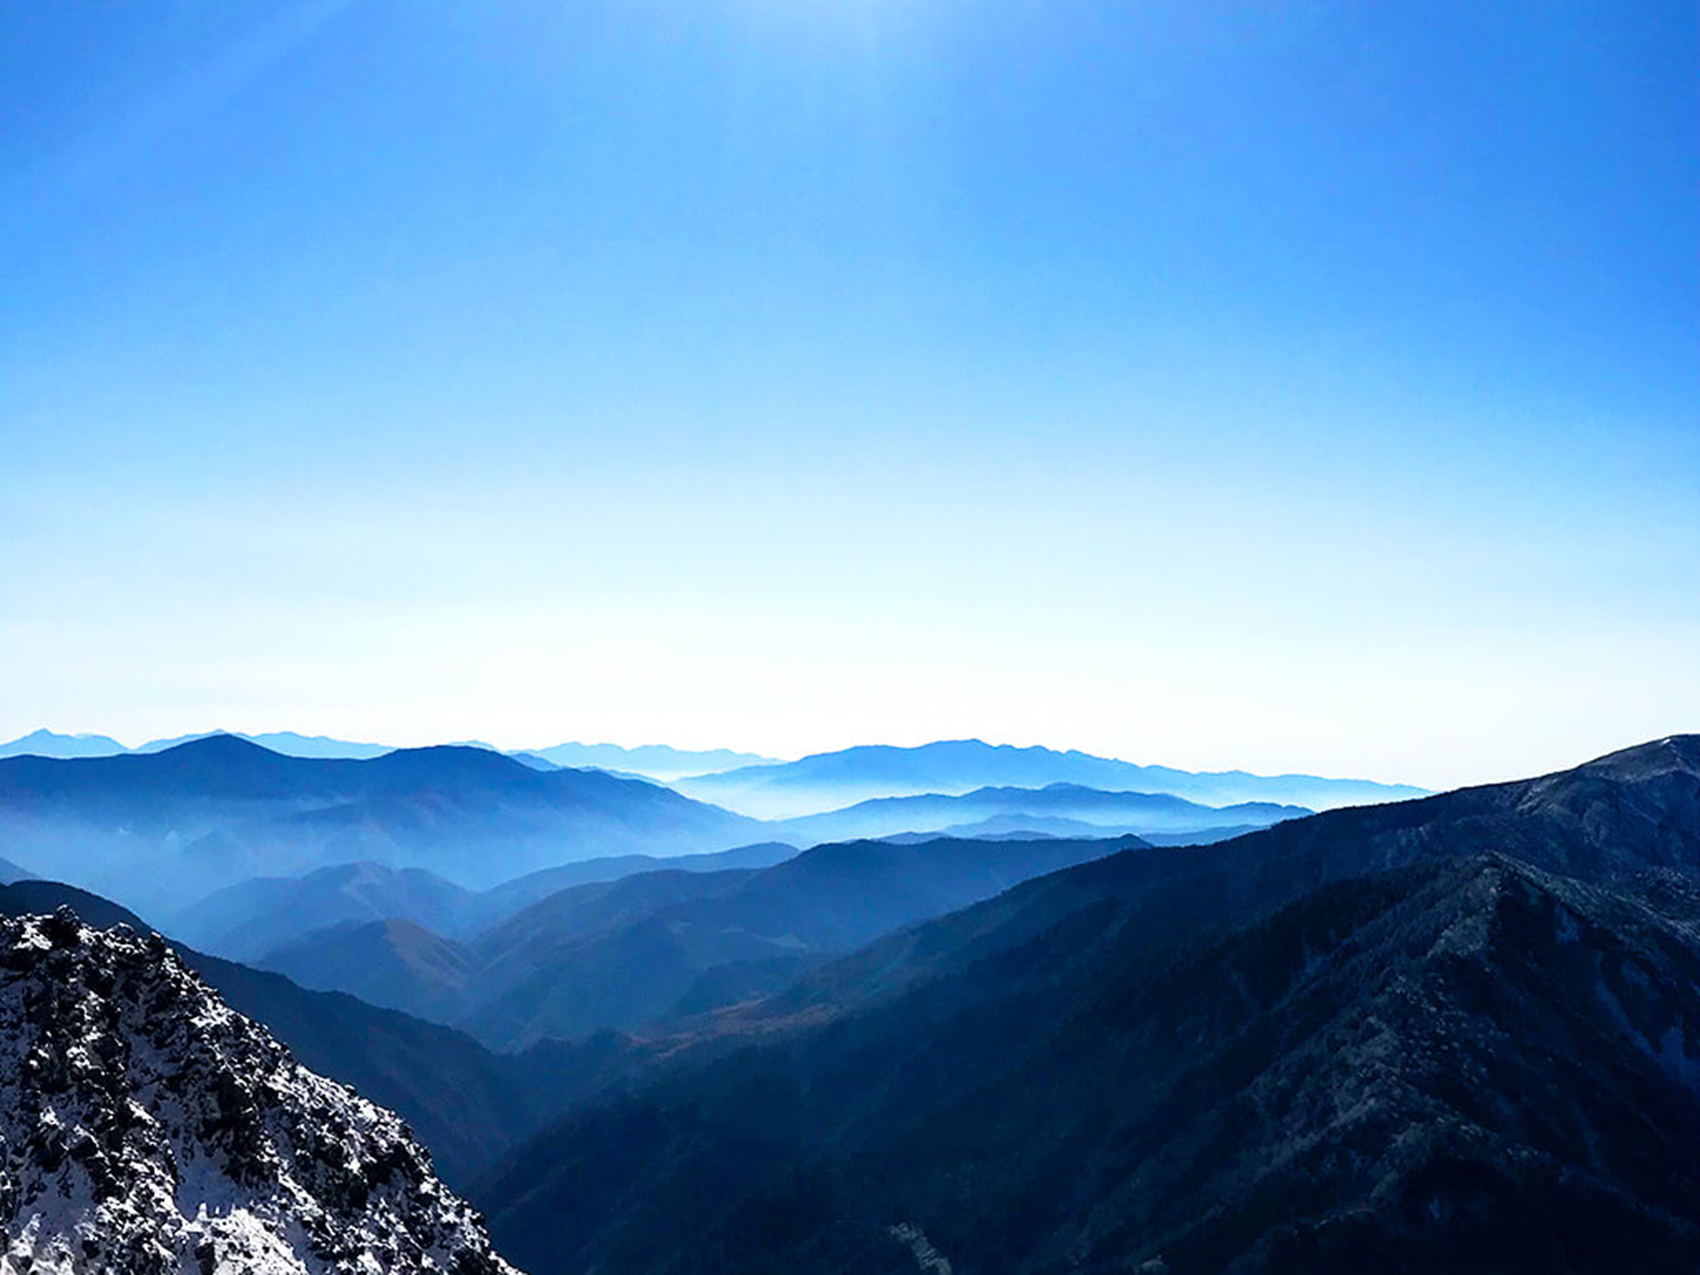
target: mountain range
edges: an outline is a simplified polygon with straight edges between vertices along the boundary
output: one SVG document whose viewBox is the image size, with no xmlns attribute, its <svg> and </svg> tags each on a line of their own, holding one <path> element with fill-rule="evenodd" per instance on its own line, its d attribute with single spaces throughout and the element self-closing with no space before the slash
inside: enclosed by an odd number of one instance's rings
<svg viewBox="0 0 1700 1275">
<path fill-rule="evenodd" d="M 1163 766 L 1145 766 L 1079 752 L 988 744 L 978 740 L 940 741 L 916 747 L 860 746 L 786 762 L 726 749 L 682 750 L 660 744 L 626 748 L 617 745 L 568 743 L 505 753 L 536 768 L 587 768 L 662 781 L 681 791 L 759 818 L 782 819 L 817 814 L 876 798 L 934 794 L 963 795 L 986 787 L 1040 788 L 1059 783 L 1098 789 L 1174 795 L 1212 806 L 1263 802 L 1319 809 L 1420 795 L 1423 790 L 1406 785 L 1299 775 L 1261 776 L 1238 771 L 1196 773 Z M 354 742 L 287 731 L 250 735 L 219 730 L 150 741 L 132 750 L 103 735 L 64 735 L 38 730 L 0 746 L 0 757 L 32 755 L 65 759 L 161 751 L 206 738 L 228 736 L 246 740 L 283 755 L 325 759 L 369 759 L 397 750 L 388 745 Z M 446 746 L 502 751 L 480 740 Z"/>
<path fill-rule="evenodd" d="M 201 894 L 248 877 L 296 874 L 331 864 L 369 860 L 398 868 L 425 867 L 469 889 L 487 888 L 525 872 L 613 853 L 702 853 L 764 840 L 762 825 L 650 783 L 587 770 L 539 771 L 510 758 L 475 748 L 443 747 L 390 752 L 370 760 L 289 758 L 233 736 L 213 736 L 154 753 L 67 761 L 25 756 L 0 760 L 0 819 L 4 850 L 39 873 L 64 878 L 148 910 L 165 913 L 185 904 L 188 889 Z"/>
<path fill-rule="evenodd" d="M 397 749 L 395 745 L 360 742 L 288 731 L 253 734 L 222 730 L 205 731 L 152 740 L 131 749 L 109 736 L 97 734 L 64 734 L 42 729 L 0 744 L 0 757 L 31 755 L 64 759 L 162 751 L 193 741 L 220 735 L 232 735 L 291 757 L 369 759 Z M 664 780 L 681 776 L 775 762 L 774 758 L 726 749 L 682 750 L 663 745 L 646 745 L 630 748 L 607 743 L 589 744 L 570 742 L 529 750 L 501 750 L 481 741 L 463 741 L 458 745 L 498 751 L 546 769 L 557 767 L 598 769 Z"/>
<path fill-rule="evenodd" d="M 1054 783 L 1041 788 L 987 787 L 956 796 L 934 794 L 873 799 L 839 810 L 775 822 L 774 827 L 785 838 L 799 844 L 944 831 L 993 835 L 1030 828 L 1073 835 L 1104 835 L 1104 828 L 1141 835 L 1207 833 L 1229 828 L 1245 830 L 1312 813 L 1304 807 L 1266 803 L 1244 803 L 1222 807 L 1207 806 L 1165 793 L 1105 791 L 1068 783 Z"/>
<path fill-rule="evenodd" d="M 874 799 L 932 794 L 959 795 L 994 787 L 1042 788 L 1055 784 L 1069 784 L 1110 791 L 1168 794 L 1217 807 L 1249 802 L 1294 805 L 1316 810 L 1423 795 L 1423 790 L 1411 786 L 1301 775 L 1261 776 L 1239 771 L 1197 773 L 1160 766 L 1147 766 L 1071 751 L 989 744 L 979 740 L 938 741 L 917 747 L 864 746 L 808 756 L 793 762 L 774 763 L 679 779 L 672 784 L 682 793 L 763 819 L 788 819 L 833 810 Z"/>
<path fill-rule="evenodd" d="M 832 840 L 925 833 L 994 837 L 1043 835 L 1094 838 L 1125 834 L 1206 842 L 1304 812 L 1296 807 L 1250 802 L 1218 810 L 1166 794 L 1104 792 L 1066 783 L 1039 789 L 981 788 L 962 795 L 884 799 L 788 822 L 764 823 L 686 797 L 654 781 L 568 768 L 470 745 L 392 751 L 367 759 L 290 757 L 234 736 L 216 734 L 166 748 L 102 758 L 48 759 L 32 755 L 0 759 L 0 850 L 31 871 L 77 883 L 169 920 L 198 898 L 249 879 L 304 875 L 360 862 L 414 874 L 406 879 L 368 875 L 358 892 L 370 906 L 347 906 L 323 923 L 356 918 L 413 920 L 457 938 L 494 919 L 460 896 L 584 860 L 710 854 L 763 842 L 800 846 Z M 218 934 L 200 927 L 194 937 L 223 951 L 236 950 Z M 538 899 L 550 878 L 510 887 Z M 270 898 L 280 887 L 255 887 Z M 251 941 L 242 955 L 264 950 Z"/>
<path fill-rule="evenodd" d="M 1566 1271 L 1691 1269 L 1700 1244 L 1700 1177 L 1689 1155 L 1700 1115 L 1700 737 L 1672 737 L 1539 779 L 1310 816 L 1208 848 L 1135 848 L 1030 881 L 978 905 L 882 938 L 674 1043 L 665 1067 L 586 1104 L 513 1153 L 474 1190 L 498 1240 L 536 1271 L 929 1270 L 1241 1272 L 1397 1270 Z"/>
<path fill-rule="evenodd" d="M 401 1114 L 430 1148 L 439 1172 L 458 1185 L 466 1182 L 504 1149 L 536 1131 L 583 1087 L 591 1086 L 604 1066 L 627 1052 L 623 1044 L 608 1038 L 575 1045 L 555 1043 L 517 1054 L 495 1055 L 463 1033 L 343 995 L 303 989 L 286 978 L 170 943 L 171 951 L 231 1008 L 263 1024 L 313 1071 L 354 1087 L 361 1095 Z M 109 900 L 61 883 L 31 880 L 0 887 L 0 916 L 47 915 L 67 906 L 85 923 L 102 929 L 121 924 L 142 935 L 153 930 L 134 914 Z"/>
<path fill-rule="evenodd" d="M 403 919 L 346 924 L 309 934 L 260 958 L 258 963 L 308 987 L 349 992 L 370 1002 L 463 1027 L 491 1047 L 508 1049 L 608 1028 L 636 1028 L 655 1020 L 693 1015 L 778 990 L 824 959 L 904 925 L 951 911 L 1040 874 L 1102 856 L 1135 840 L 962 841 L 936 840 L 909 845 L 870 841 L 817 847 L 768 868 L 709 872 L 655 871 L 560 890 L 462 943 Z"/>
<path fill-rule="evenodd" d="M 16 739 L 0 744 L 0 757 L 33 756 L 63 759 L 115 756 L 120 754 L 161 752 L 189 742 L 226 734 L 246 740 L 286 756 L 367 759 L 394 750 L 392 746 L 346 741 L 323 736 L 309 736 L 290 731 L 249 734 L 219 730 L 194 733 L 148 741 L 131 749 L 109 736 L 97 734 L 62 734 L 43 729 L 39 729 Z"/>
<path fill-rule="evenodd" d="M 125 746 L 107 736 L 96 734 L 62 734 L 43 729 L 39 729 L 18 738 L 0 744 L 0 757 L 23 756 L 37 756 L 67 759 L 72 758 L 109 756 L 129 751 Z"/>
<path fill-rule="evenodd" d="M 463 985 L 491 989 L 489 1037 L 528 1048 L 497 1055 L 458 1031 L 153 939 L 118 905 L 47 880 L 0 885 L 0 914 L 29 916 L 0 940 L 0 1041 L 24 1042 L 5 1077 L 7 1238 L 20 1257 L 121 1267 L 139 1237 L 246 1274 L 308 1235 L 383 1259 L 454 1230 L 473 1263 L 499 1260 L 417 1151 L 347 1091 L 302 1077 L 281 1085 L 274 1035 L 304 1064 L 396 1109 L 486 1216 L 499 1251 L 536 1274 L 761 1271 L 1265 1272 L 1690 1270 L 1700 1245 L 1700 1177 L 1688 1152 L 1700 1130 L 1700 738 L 1677 735 L 1539 778 L 1297 818 L 1219 844 L 1179 847 L 1058 840 L 872 841 L 819 847 L 769 867 L 649 872 L 556 890 L 455 950 L 474 954 Z M 642 1034 L 539 1040 L 597 1004 L 648 1017 Z M 423 969 L 451 942 L 408 922 L 384 922 L 385 942 Z M 188 1097 L 160 1107 L 140 1052 Z M 368 1194 L 338 1188 L 322 1157 L 358 1169 Z M 154 1191 L 187 1163 L 209 1167 L 189 1185 Z M 220 1114 L 212 1124 L 181 1119 L 182 1100 Z M 303 1157 L 297 1138 L 309 1126 L 332 1131 Z M 237 1212 L 192 1208 L 211 1189 Z M 415 1204 L 370 1212 L 372 1192 Z"/>
<path fill-rule="evenodd" d="M 591 744 L 569 742 L 528 751 L 558 766 L 602 769 L 646 776 L 666 782 L 684 776 L 721 771 L 752 765 L 776 764 L 776 759 L 727 749 L 685 750 L 663 745 L 643 745 L 629 748 L 607 743 Z"/>
<path fill-rule="evenodd" d="M 794 847 L 780 843 L 763 843 L 714 853 L 663 858 L 647 855 L 622 855 L 583 860 L 529 873 L 486 891 L 471 891 L 422 868 L 393 868 L 368 861 L 333 865 L 296 877 L 256 877 L 220 889 L 165 919 L 168 932 L 197 948 L 237 960 L 252 960 L 318 930 L 353 923 L 396 920 L 411 922 L 451 938 L 466 939 L 560 889 L 662 869 L 695 872 L 770 866 L 796 854 Z"/>
</svg>

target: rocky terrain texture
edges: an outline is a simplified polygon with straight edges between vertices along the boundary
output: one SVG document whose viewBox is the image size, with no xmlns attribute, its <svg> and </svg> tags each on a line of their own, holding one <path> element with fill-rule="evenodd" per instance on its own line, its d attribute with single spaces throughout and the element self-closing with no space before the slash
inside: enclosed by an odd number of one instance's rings
<svg viewBox="0 0 1700 1275">
<path fill-rule="evenodd" d="M 123 1272 L 127 1275 L 318 1275 L 393 1272 L 512 1275 L 513 1269 L 493 1251 L 479 1215 L 435 1178 L 428 1154 L 394 1115 L 304 1068 L 260 1026 L 236 1013 L 185 967 L 163 939 L 122 926 L 94 930 L 65 908 L 51 915 L 0 919 L 0 1215 L 5 1234 L 0 1270 L 44 1273 Z"/>
</svg>

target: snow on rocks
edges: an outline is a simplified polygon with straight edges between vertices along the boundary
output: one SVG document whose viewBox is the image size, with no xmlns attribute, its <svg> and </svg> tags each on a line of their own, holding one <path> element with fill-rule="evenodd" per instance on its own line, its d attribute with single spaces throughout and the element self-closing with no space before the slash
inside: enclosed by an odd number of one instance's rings
<svg viewBox="0 0 1700 1275">
<path fill-rule="evenodd" d="M 95 931 L 64 907 L 54 914 L 0 921 L 0 1275 L 76 1275 L 118 1271 L 140 1275 L 377 1275 L 433 1271 L 451 1275 L 516 1275 L 492 1249 L 478 1214 L 434 1177 L 429 1159 L 399 1118 L 301 1066 L 262 1027 L 234 1012 L 182 965 L 159 935 L 139 936 L 124 926 Z"/>
</svg>

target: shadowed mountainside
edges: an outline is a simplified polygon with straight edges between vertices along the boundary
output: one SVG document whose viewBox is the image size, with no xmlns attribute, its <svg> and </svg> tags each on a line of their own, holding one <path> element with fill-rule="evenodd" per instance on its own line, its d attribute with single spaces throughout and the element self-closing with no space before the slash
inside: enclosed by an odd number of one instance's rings
<svg viewBox="0 0 1700 1275">
<path fill-rule="evenodd" d="M 539 1275 L 567 1271 L 914 1270 L 919 1251 L 968 1271 L 1591 1271 L 1628 1259 L 1644 1270 L 1689 1270 L 1700 1235 L 1700 1181 L 1685 1152 L 1700 1123 L 1700 740 L 1683 736 L 1632 749 L 1555 776 L 1299 820 L 1210 849 L 1135 849 L 1029 882 L 978 906 L 902 931 L 816 971 L 765 1003 L 729 1012 L 640 1091 L 584 1107 L 512 1155 L 476 1192 L 497 1234 Z"/>
<path fill-rule="evenodd" d="M 309 986 L 341 989 L 372 1001 L 462 1025 L 492 1046 L 510 1048 L 546 1037 L 569 1037 L 599 1028 L 626 1028 L 777 990 L 820 961 L 902 926 L 983 899 L 1036 875 L 1102 856 L 1133 844 L 1133 840 L 931 841 L 911 846 L 871 841 L 818 847 L 770 868 L 706 873 L 659 871 L 559 891 L 467 943 L 457 943 L 399 921 L 344 927 L 310 936 L 265 958 L 263 964 Z"/>
</svg>

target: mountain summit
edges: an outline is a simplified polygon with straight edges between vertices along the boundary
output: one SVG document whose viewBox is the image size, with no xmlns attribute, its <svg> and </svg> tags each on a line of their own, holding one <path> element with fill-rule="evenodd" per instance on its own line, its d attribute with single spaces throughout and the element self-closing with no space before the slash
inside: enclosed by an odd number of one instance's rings
<svg viewBox="0 0 1700 1275">
<path fill-rule="evenodd" d="M 1405 785 L 1303 775 L 1262 776 L 1242 771 L 1191 772 L 1170 767 L 1137 764 L 1078 751 L 990 744 L 978 739 L 938 741 L 915 747 L 868 745 L 804 757 L 792 762 L 753 766 L 676 780 L 671 785 L 684 794 L 762 818 L 791 818 L 818 813 L 877 798 L 967 794 L 978 789 L 1004 787 L 1039 788 L 1060 783 L 1112 791 L 1172 795 L 1215 806 L 1265 801 L 1318 809 L 1420 796 L 1424 790 Z"/>
<path fill-rule="evenodd" d="M 515 1275 L 494 1252 L 477 1214 L 434 1177 L 429 1157 L 397 1117 L 306 1069 L 262 1028 L 233 1011 L 184 967 L 159 935 L 140 936 L 126 926 L 95 931 L 64 908 L 52 915 L 0 920 L 0 1209 L 7 1239 L 0 1269 L 73 1274 L 122 1271 L 134 1275 L 289 1275 L 327 1272 L 452 1272 L 456 1275 Z"/>
</svg>

